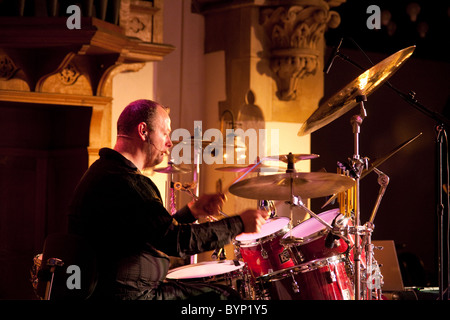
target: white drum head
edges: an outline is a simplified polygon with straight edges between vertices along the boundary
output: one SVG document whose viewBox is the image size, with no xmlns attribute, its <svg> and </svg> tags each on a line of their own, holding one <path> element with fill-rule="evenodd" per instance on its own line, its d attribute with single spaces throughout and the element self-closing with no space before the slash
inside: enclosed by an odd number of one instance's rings
<svg viewBox="0 0 450 320">
<path fill-rule="evenodd" d="M 322 223 L 313 217 L 312 217 L 307 220 L 301 223 L 295 227 L 287 234 L 282 238 L 291 237 L 300 238 L 304 238 L 314 234 L 326 228 Z M 335 217 L 340 214 L 340 209 L 331 209 L 333 210 L 326 211 L 317 215 L 326 222 L 331 225 Z"/>
<path fill-rule="evenodd" d="M 236 271 L 244 267 L 244 262 L 236 261 L 240 265 L 236 266 L 234 260 L 224 260 L 222 261 L 207 261 L 195 264 L 188 265 L 169 270 L 167 277 L 169 279 L 184 279 L 205 278 L 225 274 Z"/>
<path fill-rule="evenodd" d="M 258 233 L 245 233 L 238 235 L 235 239 L 238 241 L 242 242 L 260 239 L 266 237 L 275 233 L 285 228 L 289 224 L 290 220 L 289 218 L 281 217 L 279 218 L 275 218 L 267 220 L 264 225 L 261 226 L 261 231 Z"/>
</svg>

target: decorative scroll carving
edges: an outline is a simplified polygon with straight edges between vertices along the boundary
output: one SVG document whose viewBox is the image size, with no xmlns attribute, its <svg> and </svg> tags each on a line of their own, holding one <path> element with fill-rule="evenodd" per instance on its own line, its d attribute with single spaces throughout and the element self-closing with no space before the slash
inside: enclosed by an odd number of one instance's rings
<svg viewBox="0 0 450 320">
<path fill-rule="evenodd" d="M 6 55 L 0 55 L 0 79 L 8 80 L 12 78 L 18 70 L 19 70 L 11 59 Z"/>
<path fill-rule="evenodd" d="M 340 17 L 337 12 L 331 11 L 328 3 L 322 0 L 312 2 L 306 0 L 302 1 L 295 1 L 296 5 L 264 8 L 260 13 L 261 22 L 270 40 L 270 58 L 271 68 L 274 74 L 278 89 L 277 94 L 279 99 L 287 101 L 296 99 L 296 88 L 298 80 L 304 77 L 316 73 L 320 56 L 319 47 L 320 41 L 324 40 L 324 33 L 328 27 L 334 28 L 338 26 L 340 22 Z"/>
<path fill-rule="evenodd" d="M 60 71 L 59 76 L 60 81 L 65 85 L 73 85 L 81 74 L 80 73 L 73 64 L 70 63 L 66 65 L 64 69 Z"/>
</svg>

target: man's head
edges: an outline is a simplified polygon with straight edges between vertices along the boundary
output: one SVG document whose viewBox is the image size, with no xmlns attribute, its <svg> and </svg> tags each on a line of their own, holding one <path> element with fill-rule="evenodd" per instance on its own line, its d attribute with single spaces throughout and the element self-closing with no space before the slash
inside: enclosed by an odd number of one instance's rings
<svg viewBox="0 0 450 320">
<path fill-rule="evenodd" d="M 126 152 L 133 162 L 142 169 L 152 167 L 162 162 L 172 144 L 170 137 L 171 130 L 169 113 L 169 109 L 151 100 L 140 99 L 131 103 L 124 109 L 119 117 L 117 124 L 117 129 L 118 143 L 116 147 L 119 151 Z"/>
</svg>

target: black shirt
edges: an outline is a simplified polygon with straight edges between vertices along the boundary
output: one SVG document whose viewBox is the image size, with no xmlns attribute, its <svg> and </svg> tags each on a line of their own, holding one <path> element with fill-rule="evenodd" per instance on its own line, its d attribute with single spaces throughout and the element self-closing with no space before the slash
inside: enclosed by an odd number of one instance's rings
<svg viewBox="0 0 450 320">
<path fill-rule="evenodd" d="M 169 256 L 182 256 L 195 254 L 222 247 L 227 244 L 237 235 L 243 232 L 243 224 L 239 215 L 214 222 L 192 224 L 195 220 L 187 205 L 172 216 L 164 206 L 159 191 L 151 179 L 141 174 L 135 165 L 113 149 L 104 148 L 99 151 L 100 158 L 90 166 L 77 187 L 69 212 L 69 233 L 81 235 L 89 241 L 97 257 L 99 277 L 96 292 L 112 294 L 119 288 L 128 288 L 142 290 L 146 288 L 153 288 L 165 279 L 169 266 Z"/>
</svg>

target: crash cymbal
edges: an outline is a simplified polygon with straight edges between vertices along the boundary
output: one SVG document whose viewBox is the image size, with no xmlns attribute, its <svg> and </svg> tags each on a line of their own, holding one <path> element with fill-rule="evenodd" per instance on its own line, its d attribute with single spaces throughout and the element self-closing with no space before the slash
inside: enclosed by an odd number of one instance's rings
<svg viewBox="0 0 450 320">
<path fill-rule="evenodd" d="M 191 170 L 182 168 L 177 166 L 170 162 L 169 162 L 167 167 L 161 168 L 157 168 L 152 171 L 154 171 L 160 173 L 172 174 L 183 173 L 187 173 L 191 172 Z"/>
<path fill-rule="evenodd" d="M 219 171 L 234 172 L 245 172 L 249 170 L 256 165 L 249 165 L 245 166 L 235 166 L 221 167 L 214 169 Z M 259 173 L 262 172 L 282 172 L 286 171 L 280 168 L 276 167 L 263 165 L 260 165 L 251 170 L 251 172 Z"/>
<path fill-rule="evenodd" d="M 319 155 L 315 154 L 296 154 L 288 153 L 290 154 L 282 155 L 270 156 L 266 159 L 269 160 L 278 160 L 287 163 L 292 159 L 292 162 L 295 163 L 302 160 L 306 160 L 315 159 L 319 157 Z"/>
<path fill-rule="evenodd" d="M 331 195 L 335 193 L 342 192 L 354 186 L 354 179 L 344 175 L 330 173 L 314 172 L 310 173 L 295 172 L 289 173 L 260 176 L 243 180 L 235 183 L 228 190 L 235 195 L 244 198 L 262 200 L 260 199 L 273 200 L 290 200 L 292 196 L 298 196 L 304 199 L 314 198 Z"/>
<path fill-rule="evenodd" d="M 392 76 L 400 67 L 412 54 L 415 49 L 415 45 L 407 48 L 403 49 L 383 60 L 363 73 L 338 92 L 324 103 L 320 105 L 318 109 L 307 119 L 298 132 L 298 136 L 306 135 L 328 124 L 341 116 L 350 110 L 358 104 L 357 97 L 362 96 L 368 96 Z"/>
</svg>

